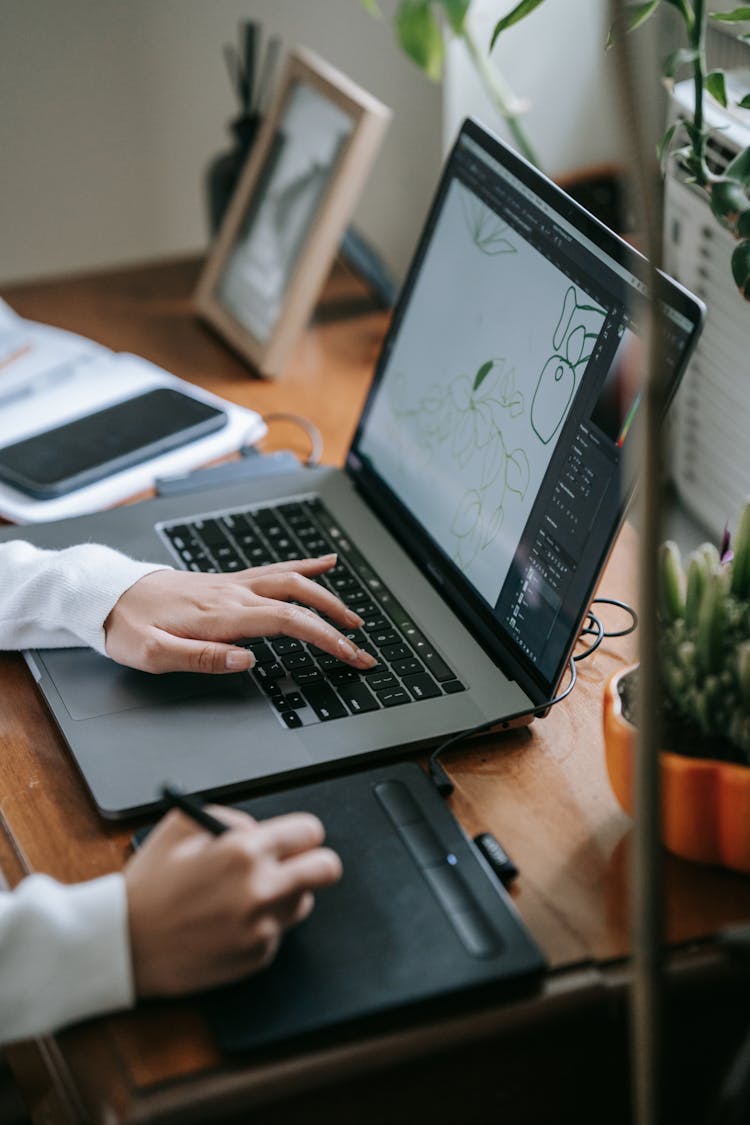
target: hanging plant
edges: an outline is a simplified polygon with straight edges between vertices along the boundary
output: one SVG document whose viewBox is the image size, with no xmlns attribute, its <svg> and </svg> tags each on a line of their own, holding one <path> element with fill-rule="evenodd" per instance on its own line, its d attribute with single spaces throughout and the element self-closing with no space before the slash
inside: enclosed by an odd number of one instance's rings
<svg viewBox="0 0 750 1125">
<path fill-rule="evenodd" d="M 750 147 L 740 151 L 720 175 L 711 172 L 706 157 L 706 140 L 717 131 L 706 126 L 704 107 L 706 94 L 710 95 L 721 107 L 727 108 L 729 104 L 725 71 L 717 69 L 709 71 L 706 62 L 706 30 L 709 19 L 721 24 L 738 25 L 750 21 L 750 5 L 739 6 L 730 12 L 707 12 L 705 0 L 642 0 L 629 5 L 625 27 L 611 29 L 608 46 L 614 42 L 618 34 L 634 32 L 653 17 L 662 4 L 672 9 L 682 24 L 684 43 L 669 55 L 663 66 L 663 79 L 670 89 L 678 77 L 690 74 L 693 80 L 694 102 L 692 115 L 673 124 L 666 130 L 657 148 L 663 172 L 668 159 L 677 160 L 687 180 L 705 191 L 715 218 L 739 240 L 731 259 L 732 275 L 742 296 L 750 301 Z M 546 0 L 522 0 L 495 24 L 490 47 L 494 47 L 499 36 L 539 7 Z M 743 109 L 750 108 L 750 91 L 735 101 Z M 750 41 L 750 33 L 741 33 L 740 38 Z"/>
</svg>

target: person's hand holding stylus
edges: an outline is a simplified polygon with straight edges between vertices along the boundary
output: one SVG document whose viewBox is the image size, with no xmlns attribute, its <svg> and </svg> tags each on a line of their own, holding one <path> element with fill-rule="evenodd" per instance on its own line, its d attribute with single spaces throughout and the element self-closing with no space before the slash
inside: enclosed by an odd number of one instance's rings
<svg viewBox="0 0 750 1125">
<path fill-rule="evenodd" d="M 306 918 L 314 906 L 314 893 L 335 883 L 341 877 L 341 863 L 335 852 L 323 846 L 324 831 L 319 819 L 307 813 L 294 813 L 260 822 L 233 808 L 210 806 L 195 813 L 195 803 L 172 791 L 166 795 L 169 804 L 178 805 L 163 818 L 125 868 L 132 967 L 135 991 L 138 996 L 169 996 L 216 986 L 264 968 L 273 960 L 284 931 Z"/>
</svg>

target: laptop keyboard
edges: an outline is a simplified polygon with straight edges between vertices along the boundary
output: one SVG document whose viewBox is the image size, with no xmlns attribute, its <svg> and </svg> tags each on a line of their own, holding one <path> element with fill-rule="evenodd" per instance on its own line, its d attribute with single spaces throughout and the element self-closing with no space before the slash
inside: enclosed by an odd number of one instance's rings
<svg viewBox="0 0 750 1125">
<path fill-rule="evenodd" d="M 284 726 L 292 728 L 414 703 L 465 690 L 463 683 L 388 589 L 320 499 L 315 497 L 262 508 L 209 515 L 191 521 L 158 525 L 183 568 L 206 572 L 228 572 L 335 552 L 339 560 L 333 569 L 316 579 L 363 619 L 362 628 L 343 633 L 358 647 L 376 656 L 377 664 L 368 670 L 357 670 L 311 644 L 284 635 L 246 641 L 257 660 L 251 674 L 265 692 Z"/>
</svg>

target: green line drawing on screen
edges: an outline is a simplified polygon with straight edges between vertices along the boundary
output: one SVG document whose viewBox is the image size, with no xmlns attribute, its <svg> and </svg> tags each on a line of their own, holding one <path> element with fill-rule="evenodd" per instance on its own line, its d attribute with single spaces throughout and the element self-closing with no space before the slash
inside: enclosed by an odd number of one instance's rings
<svg viewBox="0 0 750 1125">
<path fill-rule="evenodd" d="M 575 392 L 578 371 L 588 363 L 607 311 L 598 305 L 579 303 L 575 287 L 571 285 L 565 293 L 562 310 L 552 337 L 554 353 L 545 363 L 540 374 L 532 401 L 530 417 L 532 428 L 543 445 L 549 443 L 561 425 Z"/>
<path fill-rule="evenodd" d="M 418 443 L 424 457 L 422 468 L 427 471 L 437 451 L 452 458 L 457 472 L 471 477 L 471 487 L 466 487 L 452 515 L 450 533 L 455 539 L 454 560 L 463 570 L 494 540 L 502 526 L 509 492 L 523 501 L 530 481 L 530 469 L 526 452 L 520 448 L 509 450 L 503 433 L 506 413 L 516 420 L 525 410 L 524 396 L 516 387 L 515 370 L 504 358 L 493 358 L 482 363 L 473 378 L 463 374 L 451 379 L 446 386 L 433 385 L 413 406 L 407 406 L 408 383 L 404 375 L 400 374 L 391 403 L 395 419 L 417 419 Z"/>
<path fill-rule="evenodd" d="M 518 251 L 507 235 L 513 230 L 508 224 L 498 217 L 496 213 L 465 189 L 461 196 L 464 213 L 472 240 L 479 250 L 486 255 L 494 256 L 502 254 L 512 254 Z"/>
</svg>

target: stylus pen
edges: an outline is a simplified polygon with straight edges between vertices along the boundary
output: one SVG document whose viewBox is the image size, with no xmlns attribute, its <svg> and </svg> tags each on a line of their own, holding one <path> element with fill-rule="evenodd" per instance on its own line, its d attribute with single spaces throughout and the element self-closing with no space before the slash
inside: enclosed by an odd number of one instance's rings
<svg viewBox="0 0 750 1125">
<path fill-rule="evenodd" d="M 180 792 L 168 784 L 161 787 L 161 795 L 168 805 L 179 809 L 208 831 L 217 836 L 227 831 L 230 826 L 207 812 L 195 798 Z"/>
</svg>

